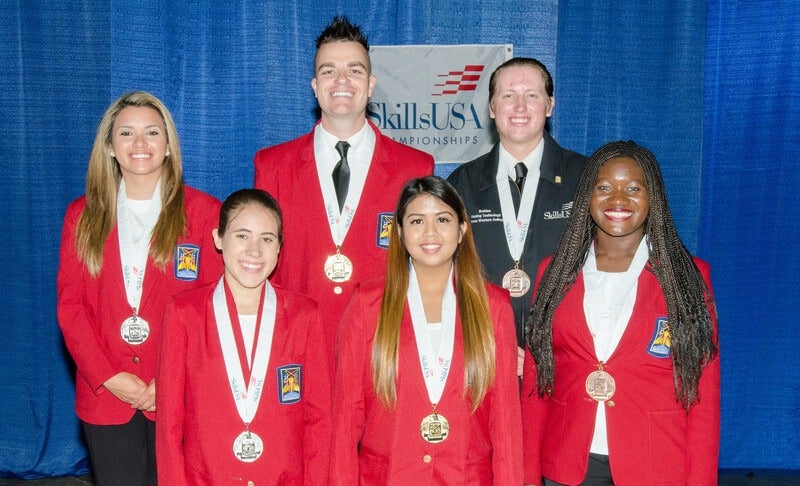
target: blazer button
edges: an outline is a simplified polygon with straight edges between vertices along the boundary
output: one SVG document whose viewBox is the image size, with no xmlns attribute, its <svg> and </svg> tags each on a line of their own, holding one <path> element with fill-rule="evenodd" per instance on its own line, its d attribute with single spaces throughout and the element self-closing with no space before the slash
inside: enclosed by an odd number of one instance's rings
<svg viewBox="0 0 800 486">
<path fill-rule="evenodd" d="M 138 356 L 134 356 L 132 359 L 133 362 L 135 363 L 139 363 L 140 359 Z"/>
<path fill-rule="evenodd" d="M 255 482 L 254 484 L 254 481 L 250 480 L 251 481 L 248 481 L 247 485 L 250 486 L 254 486 Z"/>
<path fill-rule="evenodd" d="M 424 457 L 422 458 L 424 463 L 430 463 L 432 460 L 431 456 L 426 454 L 426 455 L 422 456 Z"/>
<path fill-rule="evenodd" d="M 609 408 L 613 408 L 615 405 L 614 401 L 612 400 L 607 400 L 606 403 Z"/>
</svg>

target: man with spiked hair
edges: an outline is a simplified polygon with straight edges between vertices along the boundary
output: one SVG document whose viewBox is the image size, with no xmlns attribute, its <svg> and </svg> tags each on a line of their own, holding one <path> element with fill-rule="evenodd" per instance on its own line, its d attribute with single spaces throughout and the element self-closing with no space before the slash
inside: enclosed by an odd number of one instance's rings
<svg viewBox="0 0 800 486">
<path fill-rule="evenodd" d="M 396 142 L 384 135 L 366 118 L 366 105 L 377 80 L 371 70 L 368 40 L 359 27 L 343 16 L 336 16 L 318 37 L 311 84 L 321 112 L 321 118 L 310 132 L 296 139 L 258 151 L 255 157 L 255 186 L 272 194 L 279 202 L 284 213 L 285 239 L 279 264 L 272 278 L 273 282 L 317 299 L 322 309 L 326 341 L 332 354 L 336 328 L 356 283 L 385 271 L 385 262 L 391 216 L 402 186 L 408 179 L 431 174 L 433 170 L 433 158 L 428 154 Z"/>
</svg>

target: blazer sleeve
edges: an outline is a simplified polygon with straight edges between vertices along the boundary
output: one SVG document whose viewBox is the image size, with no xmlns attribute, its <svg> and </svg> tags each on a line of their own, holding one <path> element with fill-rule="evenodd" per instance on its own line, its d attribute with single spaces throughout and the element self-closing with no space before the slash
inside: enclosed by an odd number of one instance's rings
<svg viewBox="0 0 800 486">
<path fill-rule="evenodd" d="M 365 373 L 369 366 L 369 358 L 371 350 L 371 342 L 365 329 L 370 315 L 364 308 L 361 294 L 358 286 L 345 309 L 338 331 L 336 346 L 336 365 L 334 386 L 333 427 L 333 435 L 330 485 L 350 486 L 359 482 L 359 464 L 358 449 L 365 425 Z"/>
<path fill-rule="evenodd" d="M 158 465 L 158 482 L 162 484 L 186 484 L 185 467 L 185 458 L 183 448 L 183 439 L 186 416 L 184 404 L 185 398 L 187 355 L 187 345 L 186 330 L 182 321 L 184 313 L 177 309 L 177 302 L 173 299 L 168 306 L 164 316 L 164 329 L 161 336 L 161 351 L 159 357 L 156 378 L 158 389 L 156 396 L 156 409 L 158 413 L 158 427 L 156 427 L 156 461 Z M 195 316 L 197 320 L 203 316 Z"/>
<path fill-rule="evenodd" d="M 163 484 L 186 484 L 185 469 L 185 459 L 183 443 L 185 426 L 185 392 L 188 340 L 181 313 L 176 307 L 176 301 L 172 300 L 166 309 L 162 334 L 159 362 L 156 379 L 157 383 L 156 408 L 158 415 L 158 424 L 156 428 L 156 459 L 158 466 L 158 483 Z"/>
<path fill-rule="evenodd" d="M 687 462 L 689 469 L 687 484 L 698 485 L 717 485 L 720 432 L 720 364 L 717 314 L 713 299 L 709 267 L 704 261 L 696 260 L 699 269 L 707 285 L 710 299 L 708 305 L 714 328 L 714 341 L 718 348 L 718 353 L 707 365 L 703 370 L 699 383 L 699 400 L 689 409 L 688 424 L 688 435 Z"/>
<path fill-rule="evenodd" d="M 526 347 L 521 393 L 522 423 L 523 450 L 524 460 L 524 484 L 538 485 L 542 484 L 542 476 L 540 455 L 542 432 L 546 419 L 546 398 L 540 397 L 536 389 L 536 366 L 530 350 Z"/>
<path fill-rule="evenodd" d="M 62 232 L 59 267 L 57 277 L 57 307 L 58 321 L 67 347 L 76 365 L 78 372 L 98 395 L 105 390 L 103 384 L 119 372 L 112 359 L 107 353 L 97 332 L 95 311 L 89 304 L 87 293 L 89 287 L 88 282 L 91 278 L 85 266 L 78 258 L 75 242 L 77 223 L 84 206 L 76 201 L 68 207 Z"/>
<path fill-rule="evenodd" d="M 186 206 L 187 218 L 194 231 L 198 231 L 204 253 L 200 278 L 199 283 L 217 282 L 224 273 L 224 265 L 221 252 L 216 249 L 212 233 L 219 225 L 219 216 L 221 208 L 221 202 L 213 196 L 203 193 L 203 198 L 197 198 L 198 202 L 190 205 L 188 200 Z M 194 195 L 201 191 L 193 190 Z"/>
<path fill-rule="evenodd" d="M 495 306 L 499 308 L 494 325 L 496 340 L 496 369 L 494 391 L 491 402 L 490 419 L 490 430 L 493 452 L 492 466 L 493 470 L 493 484 L 500 486 L 521 484 L 523 474 L 521 420 L 519 393 L 519 382 L 517 376 L 517 344 L 513 313 L 508 293 L 504 291 L 496 298 Z"/>
<path fill-rule="evenodd" d="M 257 151 L 254 157 L 254 187 L 265 191 L 277 198 L 278 189 L 277 185 L 279 181 L 276 171 L 277 169 L 273 154 L 276 149 L 269 147 Z"/>
<path fill-rule="evenodd" d="M 539 395 L 536 385 L 537 369 L 530 349 L 526 344 L 521 392 L 522 425 L 524 465 L 524 485 L 542 485 L 541 458 L 541 447 L 542 433 L 546 422 L 547 410 L 547 398 Z M 537 289 L 550 258 L 549 257 L 540 263 L 535 284 Z M 533 298 L 535 299 L 536 291 L 534 291 Z"/>
<path fill-rule="evenodd" d="M 324 340 L 319 338 L 323 335 L 320 312 L 317 303 L 313 302 L 313 311 L 309 311 L 305 359 L 307 390 L 304 408 L 304 435 L 303 440 L 304 462 L 304 483 L 308 486 L 328 484 L 332 423 L 332 396 L 329 352 Z"/>
</svg>

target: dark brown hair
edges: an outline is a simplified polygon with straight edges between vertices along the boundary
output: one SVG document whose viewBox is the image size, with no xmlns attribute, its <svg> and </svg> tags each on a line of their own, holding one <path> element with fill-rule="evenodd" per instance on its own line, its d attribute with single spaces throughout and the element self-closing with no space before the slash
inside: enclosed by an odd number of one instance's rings
<svg viewBox="0 0 800 486">
<path fill-rule="evenodd" d="M 589 212 L 590 201 L 600 167 L 612 158 L 626 157 L 634 160 L 642 167 L 649 196 L 649 214 L 645 224 L 645 236 L 648 242 L 649 264 L 663 291 L 667 306 L 676 396 L 687 410 L 699 398 L 698 391 L 699 380 L 703 369 L 717 354 L 712 313 L 716 313 L 713 297 L 691 255 L 680 239 L 668 205 L 663 179 L 657 161 L 651 152 L 633 142 L 618 141 L 609 143 L 599 148 L 591 157 L 584 169 L 575 195 L 573 208 L 559 245 L 540 282 L 526 326 L 526 338 L 537 366 L 537 390 L 540 395 L 552 393 L 555 377 L 555 366 L 552 345 L 552 322 L 554 313 L 565 294 L 574 283 L 584 264 L 587 252 L 595 236 L 596 226 Z"/>
</svg>

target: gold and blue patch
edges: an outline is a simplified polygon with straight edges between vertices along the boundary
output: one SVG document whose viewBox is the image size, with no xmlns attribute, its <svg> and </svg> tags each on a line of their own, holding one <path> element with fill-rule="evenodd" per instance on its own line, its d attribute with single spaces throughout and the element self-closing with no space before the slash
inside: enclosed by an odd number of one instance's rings
<svg viewBox="0 0 800 486">
<path fill-rule="evenodd" d="M 200 247 L 192 244 L 185 243 L 176 245 L 174 257 L 174 275 L 176 279 L 184 281 L 192 281 L 197 280 L 198 276 L 199 263 Z"/>
<path fill-rule="evenodd" d="M 671 351 L 671 337 L 667 317 L 659 317 L 655 320 L 653 336 L 648 346 L 647 353 L 657 358 L 666 358 L 670 357 Z"/>
<path fill-rule="evenodd" d="M 394 218 L 393 213 L 389 212 L 384 213 L 378 213 L 378 219 L 376 241 L 377 246 L 384 249 L 388 249 L 389 243 L 389 237 Z"/>
<path fill-rule="evenodd" d="M 277 374 L 278 398 L 280 404 L 290 404 L 295 403 L 301 400 L 302 390 L 302 365 L 298 364 L 292 364 L 278 367 Z"/>
</svg>

